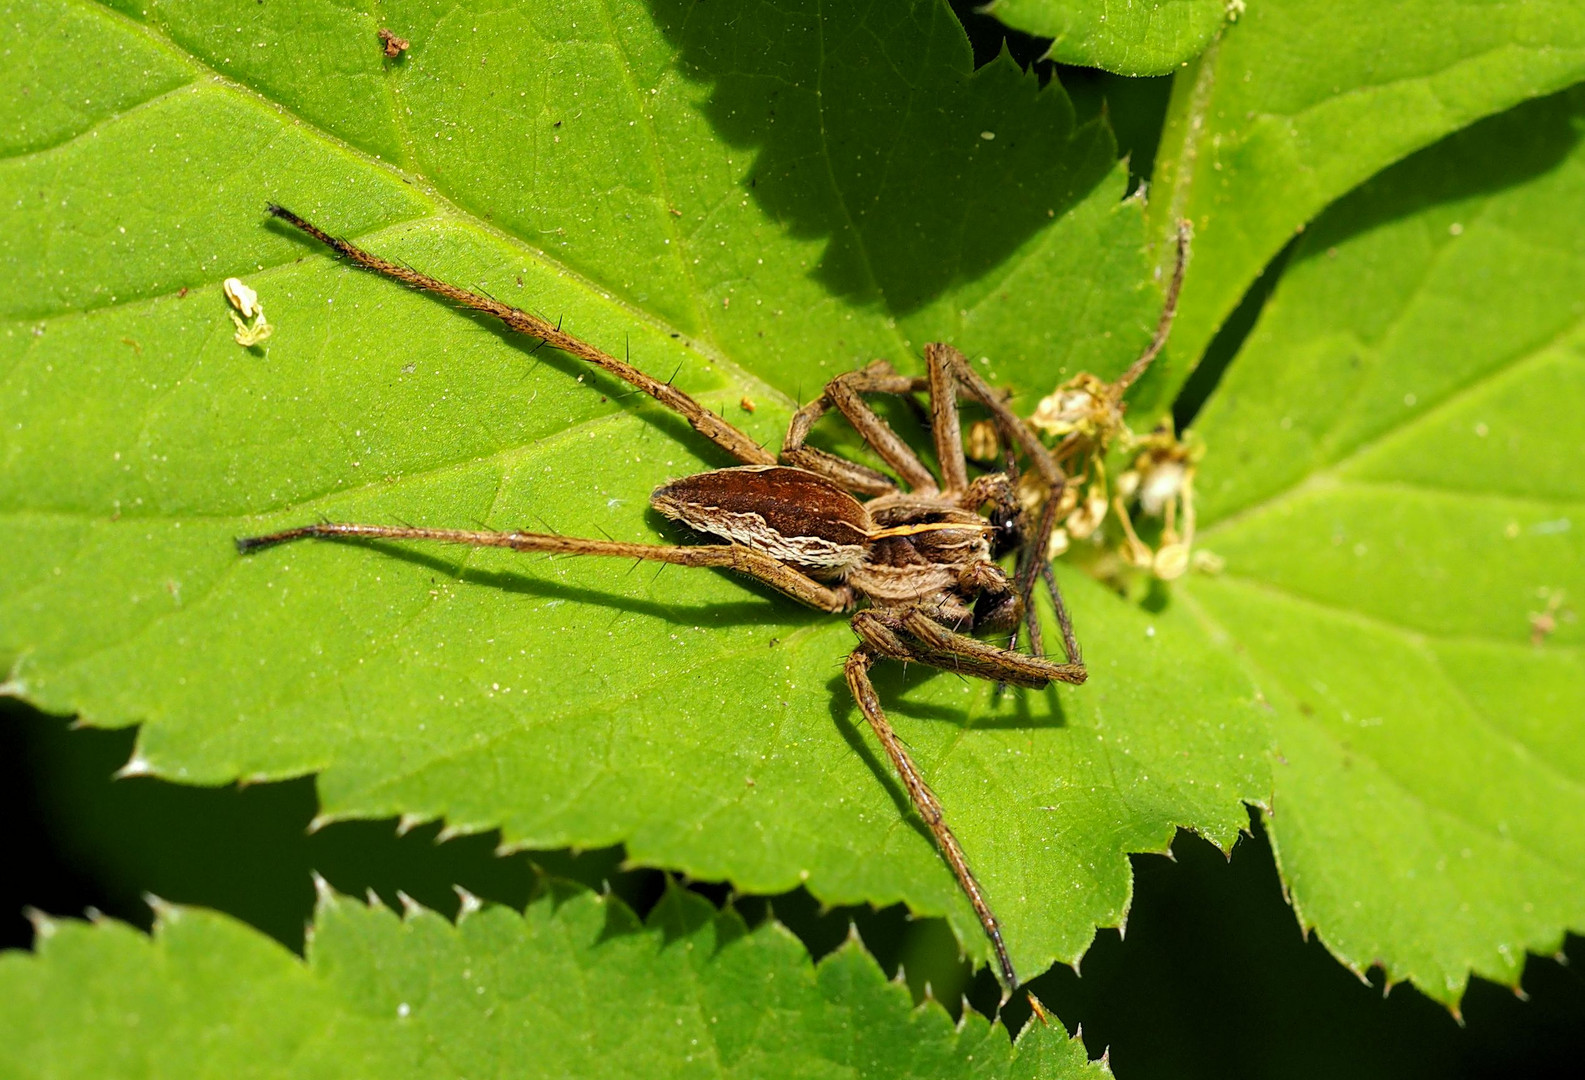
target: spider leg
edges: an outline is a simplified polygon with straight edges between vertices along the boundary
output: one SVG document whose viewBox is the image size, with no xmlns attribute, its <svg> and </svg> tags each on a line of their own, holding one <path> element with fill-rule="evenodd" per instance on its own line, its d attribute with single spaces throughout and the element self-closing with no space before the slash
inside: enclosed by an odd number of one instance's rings
<svg viewBox="0 0 1585 1080">
<path fill-rule="evenodd" d="M 894 608 L 869 608 L 854 614 L 851 624 L 861 643 L 848 657 L 845 673 L 850 690 L 902 780 L 919 815 L 926 823 L 993 945 L 1004 984 L 1009 991 L 1019 986 L 999 925 L 957 839 L 946 822 L 943 809 L 888 721 L 867 673 L 877 657 L 919 662 L 965 675 L 1040 689 L 1055 681 L 1082 683 L 1088 677 L 1082 663 L 1058 664 L 992 645 L 953 631 L 932 618 L 921 606 Z"/>
<path fill-rule="evenodd" d="M 933 367 L 939 365 L 949 368 L 957 385 L 965 395 L 986 408 L 1004 441 L 1016 445 L 1032 462 L 1049 486 L 1059 487 L 1065 476 L 1050 453 L 1032 429 L 1009 408 L 1002 396 L 973 369 L 961 352 L 945 344 L 933 343 L 925 347 L 927 363 Z"/>
<path fill-rule="evenodd" d="M 1009 408 L 1004 400 L 967 362 L 961 353 L 947 345 L 935 343 L 926 346 L 926 358 L 933 368 L 938 364 L 950 369 L 958 385 L 966 395 L 986 408 L 1005 443 L 1017 446 L 1029 459 L 1047 487 L 1046 507 L 1033 533 L 1025 538 L 1025 545 L 1019 556 L 1015 577 L 1016 589 L 1025 606 L 1025 622 L 1030 631 L 1032 651 L 1041 652 L 1038 618 L 1032 601 L 1035 578 L 1046 556 L 1056 523 L 1056 509 L 1067 479 L 1057 461 L 1031 428 Z M 1077 642 L 1069 622 L 1063 626 L 1064 650 L 1070 661 L 1079 654 Z M 1016 643 L 1016 630 L 1009 642 L 1009 649 Z M 1066 610 L 1058 600 L 1059 609 Z"/>
<path fill-rule="evenodd" d="M 1055 526 L 1061 487 L 1047 497 L 1033 540 L 1020 552 L 1014 587 L 1025 603 L 1025 623 L 1029 632 L 1032 652 L 1038 655 L 1044 651 L 1036 607 L 1033 601 L 1034 579 L 1037 571 L 1044 571 L 1057 615 L 1066 660 L 1079 663 L 1080 650 L 1071 621 L 1046 555 Z M 1016 627 L 1008 647 L 1016 646 Z"/>
<path fill-rule="evenodd" d="M 968 486 L 967 467 L 957 397 L 957 384 L 952 366 L 941 349 L 929 346 L 925 350 L 928 372 L 931 409 L 930 425 L 941 475 L 942 492 L 953 494 L 963 492 Z"/>
<path fill-rule="evenodd" d="M 744 464 L 776 464 L 776 458 L 743 432 L 702 406 L 693 397 L 562 330 L 560 325 L 478 293 L 452 285 L 388 259 L 369 253 L 348 241 L 329 234 L 286 208 L 270 203 L 268 212 L 322 243 L 350 261 L 418 290 L 433 292 L 460 305 L 499 319 L 508 329 L 534 337 L 560 351 L 591 364 L 632 385 L 683 417 L 693 428 Z"/>
<path fill-rule="evenodd" d="M 1071 617 L 1064 602 L 1055 577 L 1055 573 L 1049 560 L 1042 560 L 1041 571 L 1054 607 L 1055 613 L 1064 642 L 1065 658 L 1071 664 L 1083 665 L 1083 659 L 1072 626 Z"/>
<path fill-rule="evenodd" d="M 837 376 L 827 384 L 821 398 L 801 408 L 790 423 L 780 458 L 786 463 L 821 473 L 861 494 L 886 494 L 896 490 L 896 485 L 880 473 L 804 445 L 813 423 L 833 406 L 841 412 L 857 432 L 896 471 L 903 482 L 916 491 L 937 491 L 937 481 L 906 443 L 860 396 L 866 393 L 909 394 L 925 388 L 928 380 L 898 375 L 883 361 L 876 361 L 862 369 Z"/>
<path fill-rule="evenodd" d="M 1151 341 L 1143 353 L 1109 389 L 1114 400 L 1120 399 L 1131 384 L 1143 374 L 1164 347 L 1176 316 L 1179 296 L 1184 279 L 1193 224 L 1187 220 L 1179 220 L 1175 238 L 1175 263 L 1172 277 L 1168 285 L 1164 305 Z"/>
<path fill-rule="evenodd" d="M 877 657 L 919 662 L 961 674 L 1040 689 L 1055 681 L 1082 683 L 1087 676 L 1082 664 L 1058 664 L 998 647 L 948 629 L 917 605 L 897 608 L 867 608 L 854 615 L 851 624 L 861 643 L 848 658 L 845 674 L 852 693 L 903 782 L 920 817 L 925 821 L 992 943 L 1005 987 L 1012 991 L 1019 983 L 1007 953 L 1000 927 L 956 837 L 946 822 L 944 810 L 886 718 L 867 672 Z"/>
<path fill-rule="evenodd" d="M 804 444 L 814 423 L 829 410 L 830 402 L 823 396 L 798 410 L 789 425 L 780 458 L 783 463 L 808 470 L 833 481 L 849 492 L 862 495 L 881 495 L 896 492 L 897 486 L 890 478 L 876 470 L 819 449 Z"/>
<path fill-rule="evenodd" d="M 851 609 L 853 594 L 846 586 L 830 587 L 814 580 L 759 550 L 738 544 L 687 546 L 632 543 L 513 531 L 484 531 L 323 522 L 256 537 L 237 539 L 237 549 L 244 554 L 297 539 L 380 539 L 402 541 L 429 541 L 562 555 L 603 555 L 687 566 L 725 568 L 753 577 L 806 606 L 834 614 Z"/>
<path fill-rule="evenodd" d="M 952 630 L 938 621 L 919 605 L 894 608 L 872 608 L 856 613 L 851 624 L 863 642 L 879 654 L 901 660 L 913 660 L 979 678 L 1041 690 L 1054 681 L 1081 685 L 1088 677 L 1083 663 L 1060 663 L 1004 648 Z"/>
<path fill-rule="evenodd" d="M 849 656 L 845 666 L 846 681 L 860 709 L 902 781 L 916 810 L 925 822 L 976 914 L 993 947 L 1002 981 L 1008 992 L 1017 988 L 1019 981 L 1006 948 L 999 925 L 956 837 L 946 822 L 944 810 L 888 721 L 868 674 L 876 655 L 867 645 L 861 644 Z"/>
</svg>

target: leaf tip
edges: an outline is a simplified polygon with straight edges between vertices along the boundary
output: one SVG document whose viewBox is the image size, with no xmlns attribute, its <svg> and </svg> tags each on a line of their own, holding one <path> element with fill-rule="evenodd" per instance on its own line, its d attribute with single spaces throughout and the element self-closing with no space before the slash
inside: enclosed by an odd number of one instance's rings
<svg viewBox="0 0 1585 1080">
<path fill-rule="evenodd" d="M 58 927 L 58 921 L 39 909 L 29 905 L 24 907 L 22 912 L 24 916 L 32 926 L 36 939 L 45 940 L 53 937 Z"/>
<path fill-rule="evenodd" d="M 153 775 L 154 770 L 150 762 L 142 756 L 141 752 L 135 749 L 129 760 L 113 774 L 114 778 L 119 779 Z"/>
<path fill-rule="evenodd" d="M 457 918 L 459 922 L 463 919 L 477 912 L 482 909 L 483 903 L 479 898 L 460 885 L 453 884 L 452 888 L 459 898 L 460 906 Z"/>
<path fill-rule="evenodd" d="M 316 908 L 328 907 L 333 899 L 333 890 L 328 881 L 316 871 L 312 871 L 311 875 L 316 898 Z"/>
<path fill-rule="evenodd" d="M 411 919 L 422 913 L 423 909 L 422 905 L 402 890 L 398 889 L 396 895 L 402 907 L 402 917 L 404 921 Z"/>
<path fill-rule="evenodd" d="M 141 897 L 154 914 L 154 930 L 156 934 L 178 921 L 181 915 L 181 911 L 179 907 L 151 892 L 144 892 Z"/>
</svg>

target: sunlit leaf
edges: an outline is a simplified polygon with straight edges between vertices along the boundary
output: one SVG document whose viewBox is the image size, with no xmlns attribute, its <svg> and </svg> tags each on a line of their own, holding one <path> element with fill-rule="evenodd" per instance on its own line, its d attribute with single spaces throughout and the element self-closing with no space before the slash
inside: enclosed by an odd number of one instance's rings
<svg viewBox="0 0 1585 1080">
<path fill-rule="evenodd" d="M 0 378 L 8 405 L 0 432 L 0 662 L 28 701 L 102 726 L 143 723 L 134 769 L 204 783 L 317 772 L 325 815 L 440 817 L 459 830 L 501 827 L 508 843 L 538 847 L 625 844 L 632 859 L 771 893 L 805 882 L 822 901 L 893 903 L 948 914 L 967 948 L 986 955 L 977 923 L 845 693 L 840 664 L 854 640 L 848 628 L 717 573 L 414 548 L 305 545 L 238 557 L 232 538 L 318 518 L 535 529 L 636 540 L 679 540 L 645 506 L 661 480 L 729 462 L 668 415 L 605 378 L 332 258 L 262 215 L 273 199 L 391 256 L 538 311 L 695 394 L 767 443 L 826 378 L 880 355 L 914 371 L 924 342 L 947 338 L 1019 393 L 1019 409 L 1081 367 L 1116 373 L 1143 347 L 1162 300 L 1143 258 L 1143 220 L 1102 122 L 1076 126 L 1068 100 L 1004 59 L 974 73 L 961 27 L 944 4 L 743 6 L 529 3 L 474 13 L 442 4 L 382 5 L 383 24 L 352 11 L 274 3 L 153 6 L 143 25 L 106 13 L 60 20 L 47 5 L 18 31 L 72 73 L 30 85 L 53 136 L 0 164 Z M 880 671 L 882 697 L 948 810 L 1026 973 L 1081 955 L 1097 924 L 1120 922 L 1129 900 L 1128 851 L 1163 850 L 1180 824 L 1227 845 L 1269 784 L 1264 724 L 1247 673 L 1203 644 L 1194 618 L 1141 611 L 1071 574 L 1067 585 L 1093 677 L 1075 692 L 1011 693 L 921 669 Z M 274 334 L 252 350 L 236 345 L 220 281 L 234 274 L 258 290 Z M 385 24 L 412 43 L 387 60 L 374 33 Z M 158 57 L 135 79 L 110 57 Z"/>
<path fill-rule="evenodd" d="M 1235 17 L 1244 8 L 1241 0 L 1078 0 L 995 0 L 978 9 L 1017 29 L 1052 41 L 1048 56 L 1061 63 L 1100 68 L 1130 76 L 1169 74 L 1202 52 L 1231 14 Z"/>
<path fill-rule="evenodd" d="M 1255 0 L 1205 53 L 1178 76 L 1150 196 L 1154 236 L 1169 237 L 1182 217 L 1195 225 L 1195 255 L 1169 360 L 1175 375 L 1162 374 L 1155 401 L 1164 406 L 1223 320 L 1271 259 L 1328 204 L 1389 164 L 1476 120 L 1585 78 L 1585 7 L 1571 0 L 1537 0 L 1516 4 L 1468 0 L 1404 0 L 1386 5 L 1362 0 Z M 1159 261 L 1170 260 L 1170 245 L 1162 243 Z"/>
<path fill-rule="evenodd" d="M 1585 927 L 1585 758 L 1578 728 L 1585 711 L 1585 632 L 1576 616 L 1585 593 L 1585 475 L 1580 468 L 1585 426 L 1585 93 L 1575 90 L 1488 121 L 1396 167 L 1335 207 L 1307 235 L 1247 345 L 1196 427 L 1207 441 L 1204 543 L 1228 560 L 1225 575 L 1193 580 L 1184 600 L 1231 643 L 1270 703 L 1278 748 L 1271 833 L 1292 902 L 1336 954 L 1359 969 L 1374 963 L 1446 1001 L 1457 1002 L 1470 971 L 1508 984 L 1517 981 L 1526 951 L 1556 952 L 1565 928 Z"/>
<path fill-rule="evenodd" d="M 7 953 L 0 960 L 0 1068 L 7 1076 L 293 1077 L 513 1075 L 523 1077 L 1106 1077 L 1060 1027 L 1034 1022 L 1011 1045 L 1005 1031 L 970 1013 L 960 1028 L 934 1002 L 914 1009 L 905 986 L 889 981 L 855 941 L 815 965 L 794 937 L 774 922 L 748 932 L 734 913 L 718 914 L 702 899 L 674 889 L 642 925 L 620 901 L 577 890 L 540 898 L 521 915 L 504 907 L 463 914 L 457 925 L 422 910 L 403 921 L 385 909 L 331 897 L 321 902 L 306 961 L 242 924 L 201 909 L 165 908 L 152 939 L 119 923 L 46 923 L 37 954 Z"/>
</svg>

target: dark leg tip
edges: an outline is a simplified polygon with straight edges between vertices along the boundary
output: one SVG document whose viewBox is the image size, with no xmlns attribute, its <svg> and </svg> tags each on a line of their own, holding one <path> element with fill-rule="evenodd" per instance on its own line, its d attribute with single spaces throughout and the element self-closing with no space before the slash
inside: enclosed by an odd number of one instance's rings
<svg viewBox="0 0 1585 1080">
<path fill-rule="evenodd" d="M 299 229 L 312 232 L 313 230 L 305 220 L 289 209 L 270 200 L 266 205 L 266 210 L 269 215 L 285 222 Z"/>
<path fill-rule="evenodd" d="M 234 542 L 238 553 L 245 555 L 264 548 L 271 547 L 310 534 L 311 530 L 296 529 L 260 536 L 236 538 Z"/>
</svg>

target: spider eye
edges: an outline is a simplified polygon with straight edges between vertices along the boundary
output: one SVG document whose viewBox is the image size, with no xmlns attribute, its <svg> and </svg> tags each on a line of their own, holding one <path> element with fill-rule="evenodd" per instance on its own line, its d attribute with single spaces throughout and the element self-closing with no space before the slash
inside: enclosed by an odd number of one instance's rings
<svg viewBox="0 0 1585 1080">
<path fill-rule="evenodd" d="M 991 512 L 990 521 L 993 528 L 992 541 L 992 556 L 999 556 L 1020 547 L 1023 541 L 1022 516 L 1016 508 L 998 507 Z"/>
</svg>

